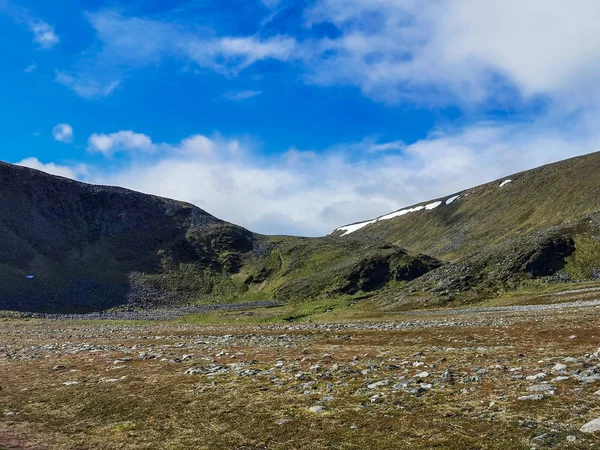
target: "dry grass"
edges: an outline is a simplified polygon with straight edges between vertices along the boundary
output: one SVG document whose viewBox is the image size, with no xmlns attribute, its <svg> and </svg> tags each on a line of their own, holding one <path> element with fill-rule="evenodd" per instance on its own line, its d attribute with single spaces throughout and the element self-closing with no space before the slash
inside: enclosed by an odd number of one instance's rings
<svg viewBox="0 0 600 450">
<path fill-rule="evenodd" d="M 322 448 L 345 449 L 384 448 L 397 449 L 460 449 L 599 448 L 600 436 L 585 435 L 576 431 L 586 422 L 600 416 L 600 400 L 593 395 L 600 383 L 582 385 L 573 378 L 557 384 L 556 395 L 537 402 L 516 400 L 533 383 L 512 377 L 546 371 L 566 356 L 579 358 L 569 369 L 585 369 L 585 356 L 600 346 L 598 308 L 531 313 L 507 314 L 500 320 L 461 316 L 461 324 L 441 327 L 428 325 L 398 330 L 281 328 L 256 325 L 126 324 L 4 320 L 0 329 L 0 448 L 81 449 L 307 449 Z M 392 387 L 396 383 L 420 370 L 430 371 L 432 379 L 448 369 L 454 373 L 456 383 L 438 383 L 418 396 Z M 222 375 L 185 374 L 187 367 L 206 367 L 214 363 L 220 365 L 239 363 L 246 369 L 269 371 L 246 377 L 230 371 Z M 394 380 L 390 386 L 370 390 L 365 385 L 384 379 Z M 307 408 L 317 404 L 326 406 L 323 414 L 312 414 Z M 479 381 L 465 382 L 479 369 L 487 369 Z M 153 360 L 140 357 L 139 352 L 162 354 Z M 274 366 L 278 360 L 291 369 L 289 374 Z M 296 380 L 297 372 L 307 372 L 308 380 Z M 195 354 L 190 360 L 176 362 L 185 354 Z M 576 437 L 575 442 L 567 442 L 567 435 Z M 53 370 L 56 365 L 66 366 L 64 370 Z M 128 356 L 131 361 L 114 362 Z M 371 402 L 374 393 L 382 396 Z M 300 385 L 314 381 L 310 387 Z"/>
</svg>

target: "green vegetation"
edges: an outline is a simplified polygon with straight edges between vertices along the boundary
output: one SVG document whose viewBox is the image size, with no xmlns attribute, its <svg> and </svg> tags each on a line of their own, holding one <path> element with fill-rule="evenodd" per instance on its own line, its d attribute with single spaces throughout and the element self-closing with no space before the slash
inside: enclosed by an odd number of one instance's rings
<svg viewBox="0 0 600 450">
<path fill-rule="evenodd" d="M 575 237 L 576 252 L 567 259 L 566 273 L 573 279 L 577 280 L 596 279 L 600 279 L 600 242 L 597 237 L 593 237 L 588 235 L 580 235 Z"/>
<path fill-rule="evenodd" d="M 453 203 L 377 222 L 342 238 L 340 231 L 323 238 L 259 235 L 217 219 L 192 205 L 115 188 L 90 186 L 21 167 L 0 163 L 0 200 L 4 203 L 0 213 L 0 309 L 66 312 L 83 312 L 117 307 L 144 308 L 191 304 L 230 303 L 265 300 L 296 305 L 305 302 L 327 302 L 368 295 L 375 306 L 387 309 L 476 303 L 526 289 L 541 290 L 550 283 L 560 285 L 597 280 L 600 270 L 600 187 L 596 175 L 600 170 L 600 152 L 506 177 L 513 181 L 500 188 L 500 180 L 465 191 Z"/>
</svg>

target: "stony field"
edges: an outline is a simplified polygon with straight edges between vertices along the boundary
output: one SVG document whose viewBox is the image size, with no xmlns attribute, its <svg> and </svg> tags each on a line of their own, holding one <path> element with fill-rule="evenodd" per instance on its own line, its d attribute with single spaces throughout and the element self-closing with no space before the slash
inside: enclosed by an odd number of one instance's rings
<svg viewBox="0 0 600 450">
<path fill-rule="evenodd" d="M 7 318 L 0 320 L 0 448 L 7 449 L 364 449 L 379 448 L 402 449 L 595 449 L 600 447 L 600 307 L 596 301 L 571 305 L 514 309 L 493 309 L 422 314 L 404 313 L 365 322 L 213 325 L 180 321 L 131 321 L 67 320 Z"/>
</svg>

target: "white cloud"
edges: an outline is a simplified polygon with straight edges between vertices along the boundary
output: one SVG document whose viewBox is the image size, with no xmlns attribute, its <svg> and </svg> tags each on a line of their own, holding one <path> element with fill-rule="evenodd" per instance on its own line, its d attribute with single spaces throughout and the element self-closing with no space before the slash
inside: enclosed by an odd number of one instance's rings
<svg viewBox="0 0 600 450">
<path fill-rule="evenodd" d="M 34 35 L 34 42 L 40 45 L 40 47 L 45 49 L 49 49 L 56 45 L 60 40 L 53 27 L 47 23 L 41 20 L 35 20 L 30 23 L 30 28 Z"/>
<path fill-rule="evenodd" d="M 37 66 L 35 63 L 32 63 L 24 69 L 25 74 L 26 73 L 30 73 L 36 70 Z"/>
<path fill-rule="evenodd" d="M 239 91 L 229 92 L 227 93 L 223 96 L 227 99 L 236 101 L 243 100 L 257 96 L 262 94 L 262 92 L 261 91 L 251 90 L 241 90 L 243 91 Z"/>
<path fill-rule="evenodd" d="M 573 108 L 592 102 L 598 104 L 600 88 L 596 81 L 600 74 L 600 29 L 595 20 L 600 14 L 600 3 L 594 0 L 581 0 L 574 4 L 558 0 L 532 0 L 525 3 L 517 0 L 444 0 L 425 2 L 414 0 L 321 0 L 305 11 L 307 28 L 319 23 L 333 23 L 339 31 L 338 37 L 298 39 L 290 34 L 262 37 L 260 33 L 238 36 L 219 35 L 207 27 L 145 17 L 125 16 L 118 10 L 106 9 L 86 14 L 101 43 L 99 51 L 90 50 L 86 59 L 68 72 L 58 72 L 56 79 L 84 98 L 108 95 L 129 70 L 159 63 L 166 58 L 173 58 L 232 77 L 256 62 L 271 59 L 294 63 L 305 69 L 305 82 L 324 86 L 341 85 L 356 86 L 367 96 L 379 101 L 392 104 L 406 101 L 438 105 L 457 104 L 464 106 L 492 103 L 513 106 L 536 96 L 544 96 Z M 276 2 L 267 0 L 266 4 L 274 6 Z"/>
<path fill-rule="evenodd" d="M 357 86 L 366 95 L 383 102 L 394 103 L 406 100 L 412 101 L 469 103 L 518 101 L 515 95 L 527 98 L 537 95 L 543 95 L 564 101 L 587 102 L 592 92 L 597 98 L 600 89 L 595 81 L 600 74 L 600 31 L 596 19 L 600 13 L 600 3 L 594 0 L 582 0 L 574 4 L 557 0 L 533 0 L 525 2 L 514 0 L 445 0 L 433 2 L 421 2 L 414 0 L 322 0 L 307 12 L 307 24 L 333 22 L 342 33 L 338 38 L 321 40 L 316 44 L 317 52 L 328 57 L 311 59 L 307 81 L 323 85 L 344 84 Z"/>
<path fill-rule="evenodd" d="M 53 128 L 52 133 L 54 140 L 65 143 L 71 143 L 73 140 L 73 129 L 71 125 L 64 123 L 58 124 Z"/>
<path fill-rule="evenodd" d="M 256 36 L 215 36 L 212 30 L 196 26 L 183 26 L 177 23 L 141 17 L 127 17 L 115 10 L 108 9 L 85 15 L 94 29 L 101 44 L 100 51 L 88 51 L 88 56 L 70 71 L 57 71 L 56 81 L 66 86 L 78 95 L 85 98 L 93 98 L 109 95 L 119 84 L 124 74 L 131 70 L 157 64 L 166 58 L 174 58 L 199 67 L 208 68 L 228 76 L 233 76 L 260 60 L 274 59 L 285 61 L 296 58 L 298 51 L 295 39 L 287 36 L 274 36 L 267 38 Z"/>
<path fill-rule="evenodd" d="M 105 84 L 92 77 L 78 77 L 78 78 L 61 71 L 56 71 L 55 82 L 62 84 L 71 90 L 79 96 L 83 98 L 90 99 L 108 96 L 119 86 L 120 82 L 116 80 L 108 81 Z"/>
<path fill-rule="evenodd" d="M 156 150 L 156 147 L 148 136 L 144 134 L 138 133 L 128 130 L 124 130 L 109 134 L 99 133 L 93 133 L 88 139 L 88 151 L 92 153 L 100 153 L 107 157 L 122 151 L 131 151 L 152 152 Z"/>
<path fill-rule="evenodd" d="M 387 142 L 381 143 L 375 143 L 369 147 L 368 151 L 371 152 L 399 151 L 405 149 L 406 145 L 403 141 L 399 140 Z"/>
<path fill-rule="evenodd" d="M 263 233 L 322 235 L 343 224 L 365 220 L 420 202 L 446 195 L 523 170 L 572 156 L 600 150 L 600 133 L 592 125 L 575 124 L 566 135 L 555 129 L 551 121 L 542 120 L 526 124 L 481 122 L 460 130 L 437 130 L 428 137 L 405 147 L 402 152 L 368 152 L 374 141 L 371 137 L 359 143 L 341 144 L 320 153 L 292 149 L 278 156 L 268 158 L 259 156 L 247 145 L 231 139 L 193 135 L 175 144 L 153 143 L 149 136 L 129 131 L 106 134 L 93 134 L 89 144 L 108 157 L 116 151 L 143 152 L 154 151 L 152 158 L 132 158 L 119 161 L 119 168 L 99 166 L 90 169 L 83 175 L 73 168 L 50 165 L 42 166 L 37 159 L 27 165 L 68 176 L 78 175 L 85 181 L 104 184 L 112 184 L 190 202 L 221 218 Z"/>
<path fill-rule="evenodd" d="M 59 165 L 52 163 L 43 163 L 33 156 L 22 160 L 16 163 L 18 165 L 35 169 L 51 174 L 73 179 L 77 179 L 87 174 L 87 167 L 84 165 L 69 166 Z"/>
</svg>

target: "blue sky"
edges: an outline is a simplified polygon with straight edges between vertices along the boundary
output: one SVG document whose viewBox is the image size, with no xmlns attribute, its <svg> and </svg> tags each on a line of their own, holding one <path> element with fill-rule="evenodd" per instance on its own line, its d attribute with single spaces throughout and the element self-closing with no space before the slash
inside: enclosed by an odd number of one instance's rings
<svg viewBox="0 0 600 450">
<path fill-rule="evenodd" d="M 359 221 L 544 163 L 600 149 L 599 115 L 600 33 L 594 21 L 600 11 L 596 1 L 581 0 L 570 5 L 560 1 L 504 1 L 322 0 L 172 1 L 168 2 L 65 0 L 60 2 L 0 0 L 0 35 L 2 99 L 0 130 L 3 140 L 0 159 L 89 182 L 113 184 L 189 201 L 220 217 L 260 232 L 321 235 L 344 223 Z"/>
</svg>

